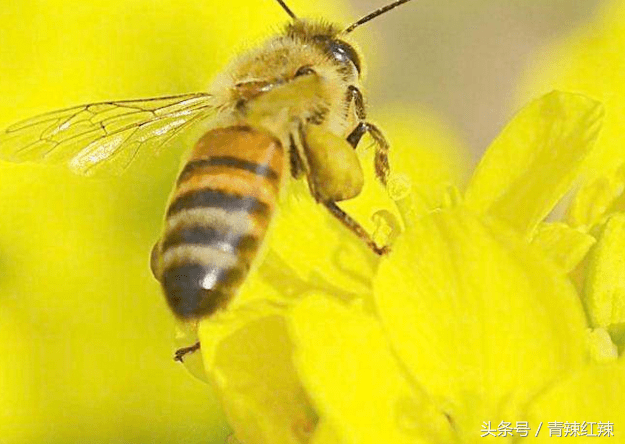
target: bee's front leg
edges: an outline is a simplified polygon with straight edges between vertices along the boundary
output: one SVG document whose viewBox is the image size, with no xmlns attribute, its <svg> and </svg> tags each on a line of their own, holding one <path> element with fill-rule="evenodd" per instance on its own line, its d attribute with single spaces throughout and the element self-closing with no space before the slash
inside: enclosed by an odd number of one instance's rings
<svg viewBox="0 0 625 444">
<path fill-rule="evenodd" d="M 360 121 L 354 129 L 347 137 L 347 142 L 355 149 L 365 133 L 369 133 L 375 142 L 376 148 L 375 158 L 374 162 L 376 175 L 382 184 L 386 185 L 390 168 L 388 159 L 389 145 L 386 139 L 380 129 L 372 123 L 366 121 L 366 112 L 362 93 L 354 86 L 348 86 L 348 101 L 354 103 L 356 115 Z"/>
</svg>

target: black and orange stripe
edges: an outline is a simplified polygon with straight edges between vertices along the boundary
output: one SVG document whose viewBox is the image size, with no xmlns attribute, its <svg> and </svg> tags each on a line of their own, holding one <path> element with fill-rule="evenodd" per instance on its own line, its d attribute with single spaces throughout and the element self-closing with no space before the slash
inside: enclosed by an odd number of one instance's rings
<svg viewBox="0 0 625 444">
<path fill-rule="evenodd" d="M 262 131 L 246 126 L 234 126 L 210 130 L 199 140 L 180 174 L 166 214 L 165 232 L 158 246 L 158 275 L 168 302 L 175 314 L 182 319 L 192 319 L 208 315 L 225 306 L 244 279 L 261 244 L 277 201 L 283 167 L 283 148 L 276 138 Z"/>
</svg>

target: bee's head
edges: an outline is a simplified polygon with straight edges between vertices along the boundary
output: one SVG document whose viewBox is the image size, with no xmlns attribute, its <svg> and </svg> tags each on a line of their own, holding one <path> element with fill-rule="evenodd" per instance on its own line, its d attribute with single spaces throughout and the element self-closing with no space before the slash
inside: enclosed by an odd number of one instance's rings
<svg viewBox="0 0 625 444">
<path fill-rule="evenodd" d="M 285 34 L 289 37 L 317 48 L 327 56 L 329 60 L 333 61 L 344 70 L 349 71 L 355 69 L 359 77 L 362 73 L 362 60 L 358 52 L 353 45 L 344 40 L 341 35 L 341 29 L 334 25 L 326 23 L 301 20 L 295 20 L 288 24 L 285 30 Z"/>
<path fill-rule="evenodd" d="M 411 0 L 396 0 L 376 10 L 365 16 L 343 29 L 327 23 L 299 20 L 283 0 L 276 0 L 280 5 L 293 20 L 286 28 L 286 35 L 305 44 L 309 44 L 316 47 L 322 51 L 330 60 L 334 61 L 345 71 L 354 67 L 360 78 L 362 74 L 361 58 L 355 48 L 345 40 L 345 36 L 361 25 L 366 23 L 400 5 L 406 3 Z"/>
</svg>

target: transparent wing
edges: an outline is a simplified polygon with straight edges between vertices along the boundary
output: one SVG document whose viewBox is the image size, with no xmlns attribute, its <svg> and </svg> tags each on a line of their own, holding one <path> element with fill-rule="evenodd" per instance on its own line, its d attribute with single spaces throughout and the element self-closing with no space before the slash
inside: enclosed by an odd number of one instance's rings
<svg viewBox="0 0 625 444">
<path fill-rule="evenodd" d="M 56 164 L 67 164 L 71 170 L 79 174 L 88 175 L 101 171 L 118 174 L 125 170 L 141 151 L 154 155 L 162 145 L 193 123 L 206 119 L 214 113 L 211 94 L 197 93 L 157 98 L 88 104 L 48 113 L 14 124 L 0 134 L 0 159 L 16 162 L 29 161 Z"/>
</svg>

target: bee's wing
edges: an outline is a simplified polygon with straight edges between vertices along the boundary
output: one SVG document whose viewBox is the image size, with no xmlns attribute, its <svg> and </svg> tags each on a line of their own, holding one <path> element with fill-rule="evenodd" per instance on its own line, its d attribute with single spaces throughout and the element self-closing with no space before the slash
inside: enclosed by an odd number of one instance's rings
<svg viewBox="0 0 625 444">
<path fill-rule="evenodd" d="M 183 129 L 212 115 L 215 108 L 212 103 L 212 96 L 204 93 L 198 93 L 157 98 L 88 104 L 48 113 L 14 124 L 0 134 L 0 159 L 16 162 L 29 161 L 56 164 L 67 164 L 73 172 L 83 175 L 90 175 L 98 170 L 119 175 L 136 158 L 140 150 L 157 149 Z"/>
</svg>

